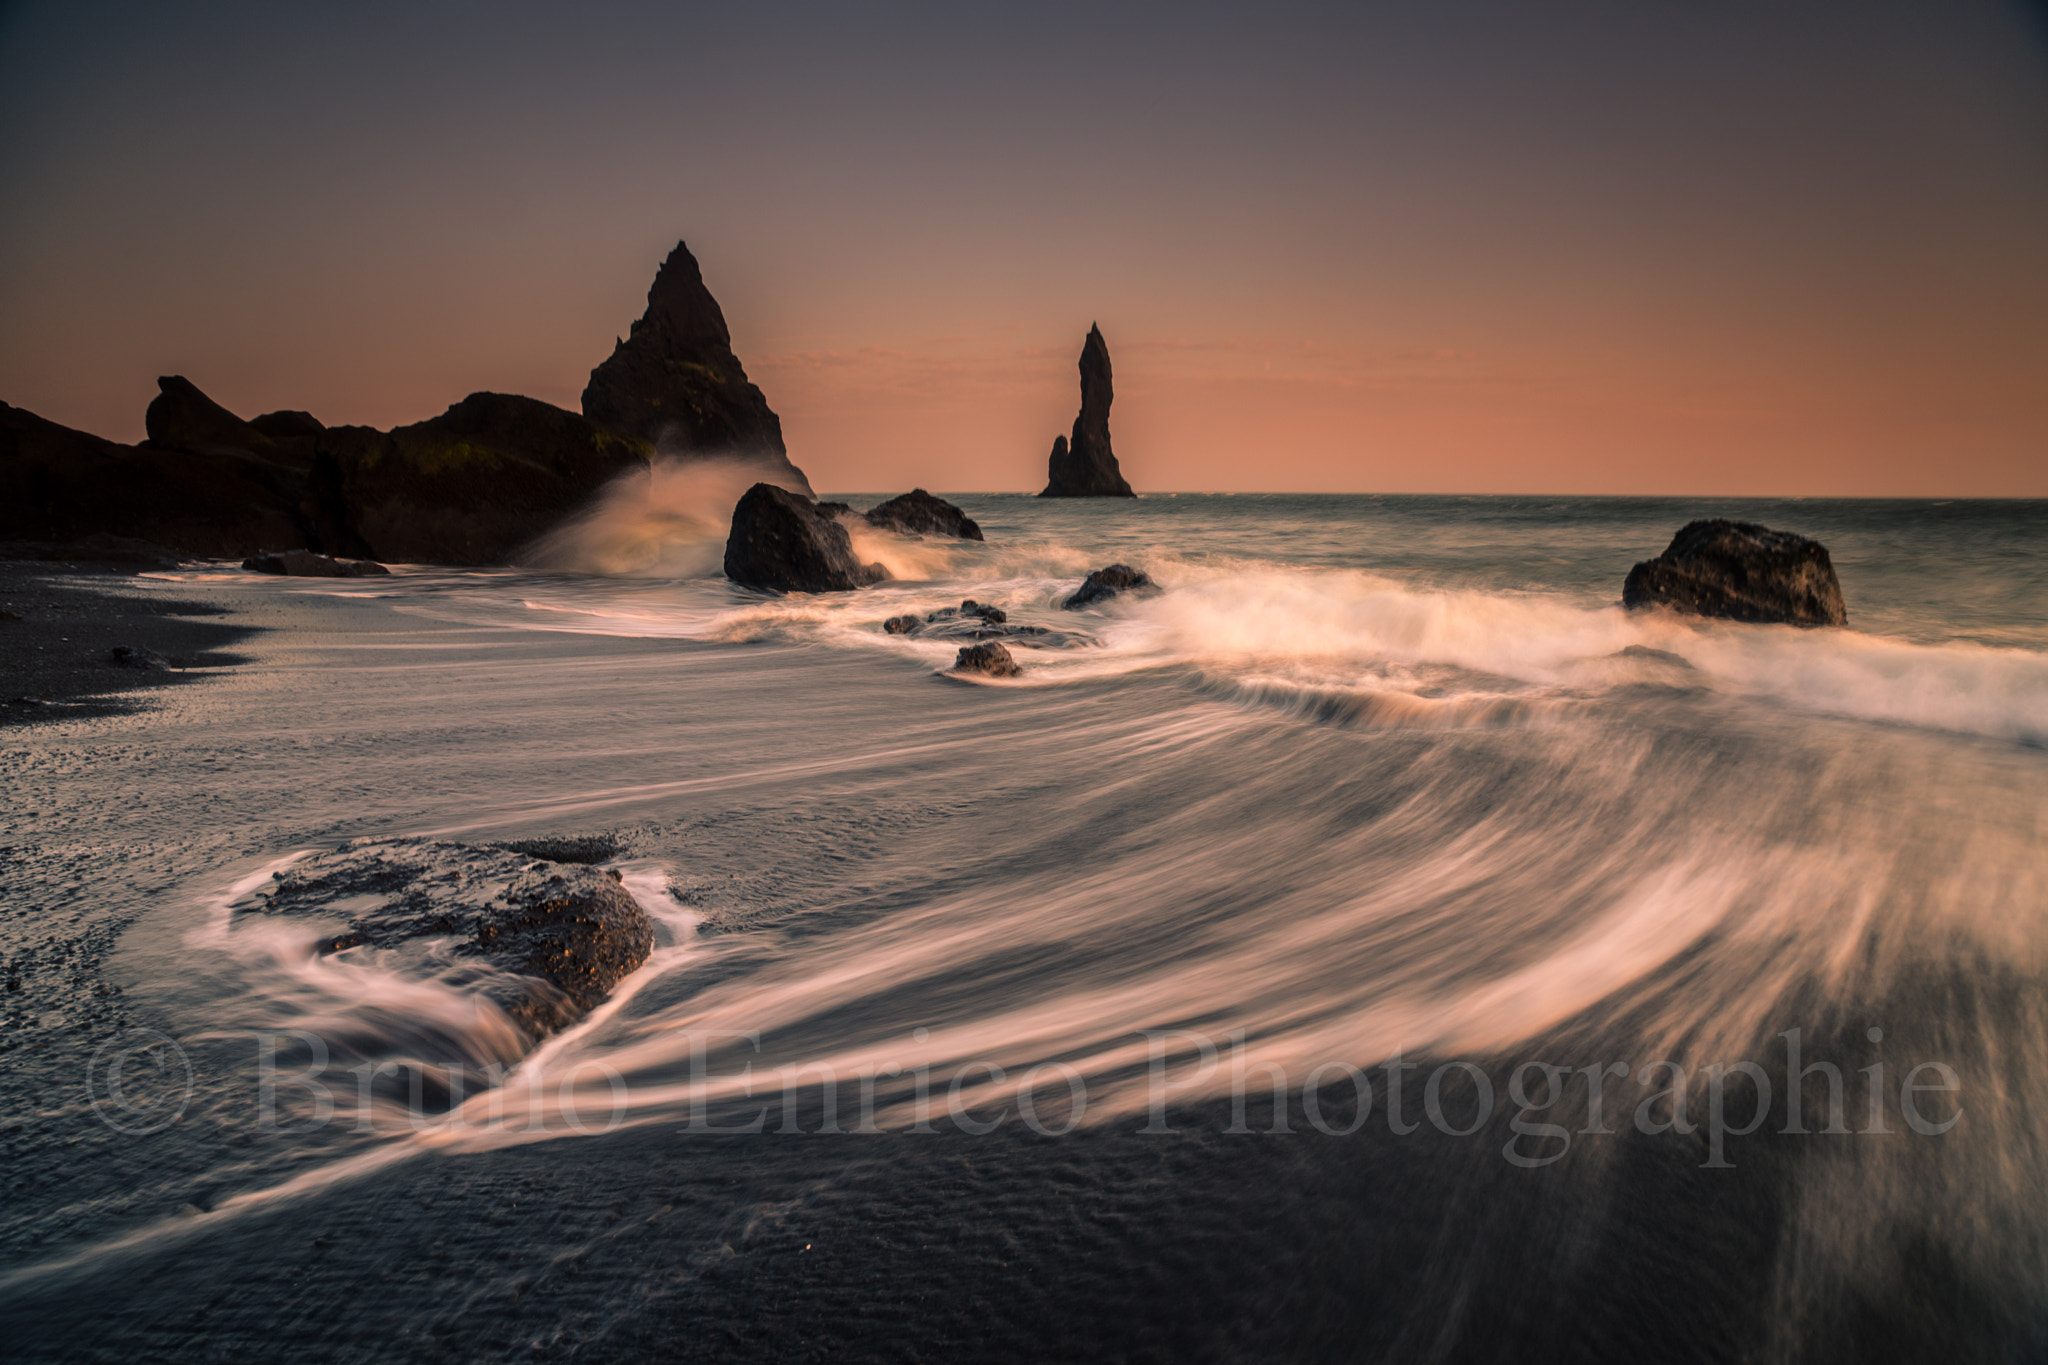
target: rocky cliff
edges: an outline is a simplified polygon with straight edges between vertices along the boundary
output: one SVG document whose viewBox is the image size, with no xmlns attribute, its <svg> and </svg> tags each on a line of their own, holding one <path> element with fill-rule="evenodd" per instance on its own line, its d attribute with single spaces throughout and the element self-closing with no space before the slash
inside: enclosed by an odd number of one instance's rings
<svg viewBox="0 0 2048 1365">
<path fill-rule="evenodd" d="M 583 415 L 599 425 L 644 440 L 665 454 L 740 455 L 766 460 L 808 490 L 806 477 L 788 460 L 779 420 L 734 353 L 723 312 L 704 284 L 698 262 L 680 241 L 661 267 L 649 291 L 646 311 L 609 357 L 593 370 L 582 396 Z"/>
<path fill-rule="evenodd" d="M 1136 496 L 1122 475 L 1111 447 L 1108 420 L 1113 397 L 1112 370 L 1106 344 L 1098 327 L 1092 325 L 1079 360 L 1082 401 L 1070 439 L 1057 437 L 1049 459 L 1049 480 L 1040 497 Z"/>
</svg>

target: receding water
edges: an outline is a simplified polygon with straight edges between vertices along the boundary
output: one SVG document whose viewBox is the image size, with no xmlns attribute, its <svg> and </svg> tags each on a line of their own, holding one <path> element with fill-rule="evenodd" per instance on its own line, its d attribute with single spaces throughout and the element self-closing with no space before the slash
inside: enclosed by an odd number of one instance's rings
<svg viewBox="0 0 2048 1365">
<path fill-rule="evenodd" d="M 121 1353 L 265 1339 L 353 1354 L 663 1351 L 1370 1358 L 1954 1358 L 2026 1353 L 2047 1344 L 2048 1054 L 2048 504 L 1161 495 L 1131 503 L 960 496 L 986 544 L 858 538 L 896 577 L 856 595 L 769 597 L 716 578 L 721 481 L 675 477 L 549 545 L 538 569 L 309 583 L 195 569 L 167 584 L 289 625 L 251 645 L 253 663 L 144 717 L 14 733 L 8 771 L 41 861 L 12 869 L 23 906 L 58 874 L 78 882 L 69 913 L 125 927 L 112 964 L 136 1026 L 178 1038 L 196 1074 L 186 1119 L 152 1134 L 116 1134 L 88 1111 L 82 1042 L 16 1074 L 12 1141 L 28 1184 L 5 1218 L 7 1323 Z M 315 926 L 236 920 L 230 908 L 286 859 L 363 834 L 483 839 L 602 831 L 623 837 L 622 872 L 664 927 L 655 956 L 595 1017 L 521 1061 L 491 1009 L 357 952 L 314 958 Z M 1756 519 L 1827 543 L 1849 600 L 1850 629 L 1802 632 L 1622 611 L 1620 581 L 1689 518 Z M 1016 653 L 1020 680 L 970 683 L 942 676 L 960 642 L 884 634 L 883 620 L 973 599 L 1080 638 Z M 1161 589 L 1072 614 L 1057 605 L 1088 569 L 1116 560 L 1146 568 Z M 458 1063 L 475 1081 L 453 1104 L 409 1104 L 404 1078 Z M 1844 1117 L 1826 1134 L 1832 1078 L 1790 1079 L 1787 1032 L 1837 1071 Z M 207 1287 L 256 1275 L 186 1336 L 165 1333 Z M 110 1322 L 94 1314 L 109 1285 L 148 1285 Z M 1686 1105 L 1655 1100 L 1667 1061 Z"/>
</svg>

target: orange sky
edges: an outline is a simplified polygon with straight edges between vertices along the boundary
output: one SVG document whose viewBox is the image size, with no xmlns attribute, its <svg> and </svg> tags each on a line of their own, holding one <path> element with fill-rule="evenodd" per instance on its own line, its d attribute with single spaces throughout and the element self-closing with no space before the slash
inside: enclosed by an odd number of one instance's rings
<svg viewBox="0 0 2048 1365">
<path fill-rule="evenodd" d="M 793 458 L 825 489 L 1035 490 L 1052 437 L 1073 421 L 1080 338 L 1099 321 L 1116 365 L 1115 447 L 1138 489 L 2048 496 L 2048 41 L 2019 5 L 1726 7 L 1706 16 L 1626 4 L 1468 5 L 1186 10 L 1171 29 L 1111 6 L 1005 15 L 916 6 L 739 14 L 687 6 L 599 5 L 574 18 L 522 5 L 340 14 L 210 4 L 173 18 L 136 4 L 0 10 L 0 176 L 0 398 L 106 435 L 136 440 L 157 373 L 182 372 L 238 411 L 303 406 L 330 423 L 417 421 L 476 388 L 526 392 L 570 407 L 676 237 L 688 239 L 729 316 L 740 355 L 783 419 Z"/>
</svg>

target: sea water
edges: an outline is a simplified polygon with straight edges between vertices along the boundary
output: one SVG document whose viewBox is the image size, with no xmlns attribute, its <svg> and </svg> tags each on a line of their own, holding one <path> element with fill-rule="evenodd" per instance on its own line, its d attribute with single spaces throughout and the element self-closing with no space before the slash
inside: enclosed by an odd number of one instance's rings
<svg viewBox="0 0 2048 1365">
<path fill-rule="evenodd" d="M 738 1227 L 861 1228 L 912 1202 L 954 1255 L 875 1244 L 810 1290 L 902 1296 L 907 1268 L 973 1298 L 1023 1272 L 1067 1292 L 1066 1349 L 1215 1336 L 1292 1303 L 1290 1349 L 1313 1355 L 1571 1354 L 1576 1340 L 1702 1356 L 1856 1357 L 1866 1343 L 2006 1351 L 2041 1344 L 2048 1271 L 2048 1007 L 2048 503 L 1197 495 L 1083 502 L 957 495 L 985 543 L 854 534 L 891 579 L 861 593 L 778 596 L 718 576 L 723 484 L 670 470 L 537 550 L 533 567 L 314 584 L 192 568 L 167 590 L 254 603 L 319 594 L 334 628 L 259 639 L 239 674 L 151 716 L 26 741 L 17 776 L 92 879 L 114 884 L 154 857 L 151 891 L 121 896 L 126 989 L 195 1072 L 179 1129 L 90 1142 L 131 1165 L 15 1213 L 9 1301 L 81 1305 L 118 1265 L 236 1268 L 310 1215 L 432 1229 L 436 1217 L 379 1194 L 428 1170 L 465 1210 L 500 1206 L 507 1162 L 625 1189 L 649 1161 L 753 1183 L 662 1246 L 753 1255 Z M 238 922 L 232 907 L 283 862 L 355 836 L 596 833 L 621 837 L 620 870 L 664 929 L 651 962 L 586 1023 L 430 1104 L 383 1080 L 449 1064 L 447 1038 L 503 1039 L 503 1021 L 356 953 L 313 956 L 314 928 Z M 1827 544 L 1849 605 L 1847 630 L 1745 625 L 1622 609 L 1621 579 L 1690 518 L 1753 519 Z M 1010 640 L 1020 678 L 969 682 L 948 674 L 960 642 L 881 629 L 971 599 L 1064 634 L 1058 648 Z M 589 1339 L 632 1342 L 646 1304 L 748 1323 L 747 1292 L 624 1259 Z M 483 1277 L 610 1243 L 586 1228 L 470 1249 Z M 1087 571 L 1115 561 L 1145 569 L 1158 586 L 1073 613 L 1061 605 Z M 399 1296 L 372 1335 L 446 1319 L 429 1298 Z M 1093 1242 L 1074 1233 L 1136 1179 L 1150 1192 Z M 1147 1268 L 1182 1264 L 1170 1241 L 1226 1268 L 1176 1270 L 1132 1301 Z M 983 1317 L 1022 1330 L 1042 1316 L 1028 1295 Z M 907 1342 L 975 1342 L 957 1314 Z M 811 1273 L 779 1260 L 756 1271 L 786 1290 Z M 961 1249 L 995 1218 L 1009 1241 Z"/>
</svg>

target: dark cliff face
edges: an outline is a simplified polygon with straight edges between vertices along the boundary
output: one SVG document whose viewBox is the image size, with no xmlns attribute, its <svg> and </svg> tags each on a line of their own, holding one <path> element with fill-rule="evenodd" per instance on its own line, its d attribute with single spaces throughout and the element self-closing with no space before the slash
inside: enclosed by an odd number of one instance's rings
<svg viewBox="0 0 2048 1365">
<path fill-rule="evenodd" d="M 541 401 L 514 395 L 477 393 L 450 407 L 442 416 L 384 433 L 370 428 L 340 427 L 322 432 L 307 487 L 306 510 L 322 546 L 337 553 L 394 561 L 477 564 L 498 563 L 582 507 L 596 491 L 624 472 L 647 469 L 649 446 Z"/>
<path fill-rule="evenodd" d="M 1049 461 L 1049 482 L 1040 497 L 1136 496 L 1123 477 L 1111 447 L 1108 420 L 1113 397 L 1112 371 L 1108 350 L 1098 327 L 1092 325 L 1079 360 L 1082 395 L 1081 409 L 1074 424 L 1071 440 L 1057 437 Z"/>
<path fill-rule="evenodd" d="M 662 266 L 649 292 L 647 309 L 610 356 L 593 371 L 582 397 L 583 416 L 602 426 L 648 442 L 665 454 L 737 455 L 765 458 L 808 487 L 802 472 L 789 463 L 779 421 L 734 354 L 722 310 L 703 283 L 699 265 L 680 241 Z"/>
</svg>

